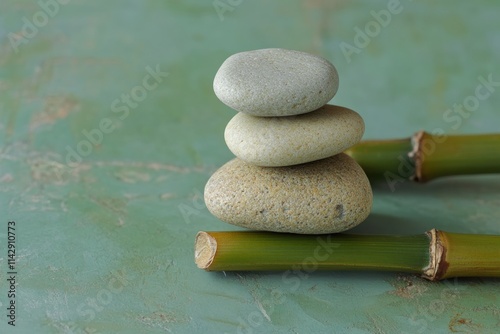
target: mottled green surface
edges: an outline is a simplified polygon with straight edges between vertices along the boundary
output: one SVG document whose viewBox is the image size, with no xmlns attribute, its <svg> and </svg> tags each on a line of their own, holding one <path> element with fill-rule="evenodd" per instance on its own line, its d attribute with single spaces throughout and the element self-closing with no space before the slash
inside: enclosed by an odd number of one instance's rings
<svg viewBox="0 0 500 334">
<path fill-rule="evenodd" d="M 193 262 L 193 242 L 196 231 L 234 229 L 211 216 L 202 203 L 203 186 L 211 173 L 232 157 L 221 136 L 233 112 L 217 100 L 210 87 L 215 72 L 226 57 L 239 51 L 269 47 L 284 47 L 323 55 L 338 67 L 341 88 L 333 101 L 358 111 L 366 121 L 365 139 L 408 136 L 416 130 L 441 128 L 448 133 L 480 133 L 500 131 L 500 86 L 467 117 L 446 118 L 446 110 L 475 92 L 479 75 L 499 81 L 500 33 L 498 1 L 402 1 L 403 10 L 348 62 L 339 48 L 342 42 L 354 45 L 355 30 L 373 20 L 369 11 L 386 9 L 388 1 L 227 1 L 232 8 L 219 17 L 211 1 L 73 1 L 68 2 L 14 53 L 10 39 L 23 38 L 23 17 L 30 21 L 41 10 L 35 1 L 1 1 L 0 9 L 0 271 L 1 333 L 190 333 L 274 333 L 351 332 L 355 333 L 440 332 L 493 333 L 500 324 L 499 279 L 462 279 L 434 284 L 410 275 L 394 273 L 312 273 L 307 275 L 207 273 L 197 269 Z M 427 185 L 399 184 L 393 193 L 386 184 L 374 185 L 374 213 L 354 231 L 361 233 L 420 233 L 433 227 L 455 232 L 500 234 L 500 175 L 439 180 Z M 18 287 L 16 328 L 6 326 L 6 221 L 17 221 Z M 170 74 L 122 120 L 112 110 L 113 101 L 143 82 L 147 69 L 157 67 Z M 81 131 L 96 129 L 103 118 L 112 118 L 115 127 L 76 167 L 66 165 L 66 146 L 74 148 L 86 138 Z M 117 271 L 123 274 L 121 282 L 112 275 Z"/>
</svg>

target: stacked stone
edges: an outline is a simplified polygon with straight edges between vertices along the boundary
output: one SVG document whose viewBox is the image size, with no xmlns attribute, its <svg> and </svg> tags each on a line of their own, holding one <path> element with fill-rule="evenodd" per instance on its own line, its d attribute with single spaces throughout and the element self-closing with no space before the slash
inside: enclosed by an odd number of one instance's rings
<svg viewBox="0 0 500 334">
<path fill-rule="evenodd" d="M 342 152 L 360 141 L 364 131 L 364 122 L 360 115 L 347 108 L 326 104 L 336 94 L 338 87 L 338 75 L 334 66 L 325 59 L 303 52 L 281 49 L 264 49 L 235 54 L 227 59 L 218 70 L 214 80 L 214 91 L 222 102 L 239 112 L 228 124 L 225 130 L 225 140 L 228 147 L 237 157 L 216 171 L 209 180 L 205 188 L 205 202 L 210 212 L 224 222 L 256 230 L 308 234 L 334 233 L 347 230 L 364 221 L 370 212 L 372 204 L 372 191 L 367 177 L 356 161 Z"/>
</svg>

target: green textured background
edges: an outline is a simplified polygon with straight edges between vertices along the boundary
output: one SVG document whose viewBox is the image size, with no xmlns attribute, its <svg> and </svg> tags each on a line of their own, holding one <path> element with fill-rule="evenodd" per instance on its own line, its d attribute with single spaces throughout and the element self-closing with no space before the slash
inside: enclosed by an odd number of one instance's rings
<svg viewBox="0 0 500 334">
<path fill-rule="evenodd" d="M 318 333 L 343 332 L 364 333 L 437 332 L 494 333 L 500 324 L 499 279 L 459 279 L 433 284 L 411 275 L 392 273 L 316 273 L 284 277 L 282 273 L 209 273 L 196 269 L 193 260 L 193 242 L 196 231 L 236 229 L 213 218 L 203 205 L 202 192 L 210 173 L 233 157 L 223 142 L 223 129 L 234 113 L 215 98 L 211 84 L 217 68 L 230 54 L 251 49 L 281 47 L 306 51 L 326 57 L 338 68 L 341 84 L 333 103 L 355 109 L 366 119 L 365 139 L 407 137 L 417 130 L 443 129 L 447 133 L 483 133 L 500 131 L 500 87 L 469 116 L 452 123 L 443 118 L 447 109 L 474 94 L 479 75 L 500 81 L 500 7 L 497 1 L 401 1 L 403 10 L 348 61 L 339 48 L 342 42 L 354 45 L 355 29 L 374 20 L 369 11 L 386 9 L 388 1 L 220 1 L 230 7 L 221 17 L 211 1 L 72 1 L 63 6 L 30 38 L 23 36 L 23 25 L 42 9 L 35 1 L 2 1 L 0 5 L 0 263 L 0 333 Z M 442 179 L 426 185 L 399 184 L 393 193 L 386 184 L 375 184 L 373 214 L 354 231 L 361 233 L 420 233 L 433 227 L 454 232 L 500 234 L 500 175 Z M 7 326 L 6 236 L 8 220 L 17 221 L 17 327 Z M 169 75 L 121 121 L 111 109 L 113 101 L 142 83 L 148 67 L 158 67 Z M 66 164 L 66 146 L 74 148 L 85 139 L 82 131 L 96 129 L 103 118 L 112 118 L 115 128 L 74 168 Z M 24 40 L 15 53 L 11 43 Z"/>
</svg>

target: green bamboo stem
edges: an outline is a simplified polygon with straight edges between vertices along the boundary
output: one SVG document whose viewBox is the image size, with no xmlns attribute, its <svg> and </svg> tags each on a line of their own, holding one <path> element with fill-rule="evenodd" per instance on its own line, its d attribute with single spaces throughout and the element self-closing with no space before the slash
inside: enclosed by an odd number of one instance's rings
<svg viewBox="0 0 500 334">
<path fill-rule="evenodd" d="M 422 182 L 428 181 L 443 176 L 477 174 L 500 173 L 500 134 L 471 135 L 465 136 L 452 136 L 442 137 L 429 134 L 424 132 L 420 132 L 415 135 L 413 139 L 415 153 L 414 157 L 416 168 L 416 179 Z"/>
<path fill-rule="evenodd" d="M 424 273 L 429 279 L 438 280 L 453 277 L 473 277 L 477 276 L 486 277 L 500 277 L 500 236 L 496 235 L 477 235 L 450 233 L 434 230 L 429 232 L 432 240 L 431 245 L 435 244 L 434 257 L 436 263 L 434 272 L 430 271 Z"/>
<path fill-rule="evenodd" d="M 396 271 L 420 274 L 430 280 L 435 280 L 460 276 L 485 276 L 500 277 L 500 236 L 456 234 L 432 230 L 425 234 L 410 236 L 355 235 L 345 234 L 315 235 L 301 235 L 265 232 L 199 232 L 196 237 L 195 246 L 195 261 L 199 268 L 209 271 L 240 271 L 303 270 L 307 271 L 322 270 L 363 270 Z"/>
<path fill-rule="evenodd" d="M 415 134 L 412 138 L 391 140 L 364 141 L 344 152 L 357 160 L 367 174 L 370 179 L 408 179 L 420 182 L 426 182 L 439 177 L 459 175 L 477 174 L 500 173 L 500 134 L 491 134 L 460 136 L 432 135 L 422 131 Z"/>
<path fill-rule="evenodd" d="M 402 164 L 407 166 L 411 173 L 414 174 L 414 162 L 408 155 L 413 149 L 410 137 L 405 139 L 385 140 L 379 140 L 363 141 L 356 145 L 348 149 L 344 152 L 356 160 L 362 167 L 369 178 L 372 179 L 383 178 L 385 173 L 389 172 L 401 174 L 398 170 Z"/>
</svg>

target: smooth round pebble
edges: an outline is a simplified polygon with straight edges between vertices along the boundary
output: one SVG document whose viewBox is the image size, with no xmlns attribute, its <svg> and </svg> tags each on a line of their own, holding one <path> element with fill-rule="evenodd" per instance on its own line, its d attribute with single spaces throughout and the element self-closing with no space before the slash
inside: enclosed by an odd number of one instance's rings
<svg viewBox="0 0 500 334">
<path fill-rule="evenodd" d="M 359 114 L 347 108 L 330 105 L 326 105 L 310 113 L 295 116 L 266 118 L 251 116 L 240 112 L 230 120 L 225 129 L 225 140 L 228 147 L 238 158 L 255 165 L 273 167 L 294 165 L 321 159 L 335 155 L 354 145 L 360 141 L 364 132 L 364 122 Z"/>
<path fill-rule="evenodd" d="M 337 92 L 339 82 L 336 68 L 329 62 L 323 58 L 303 52 L 275 48 L 273 49 L 264 49 L 239 53 L 231 56 L 222 64 L 215 77 L 213 85 L 215 94 L 222 102 L 235 110 L 256 116 L 286 116 L 302 114 L 315 110 L 328 102 Z"/>
<path fill-rule="evenodd" d="M 235 158 L 215 172 L 206 184 L 204 197 L 207 207 L 212 214 L 224 222 L 250 229 L 305 234 L 317 234 L 341 232 L 354 227 L 367 218 L 372 206 L 372 191 L 367 177 L 357 161 L 342 153 L 329 158 L 301 165 L 275 168 L 258 167 Z"/>
</svg>

